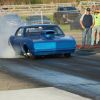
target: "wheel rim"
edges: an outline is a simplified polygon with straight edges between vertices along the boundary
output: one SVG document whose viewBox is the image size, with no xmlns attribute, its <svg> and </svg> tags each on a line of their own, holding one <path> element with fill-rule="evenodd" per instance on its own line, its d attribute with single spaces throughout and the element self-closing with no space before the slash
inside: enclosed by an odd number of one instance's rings
<svg viewBox="0 0 100 100">
<path fill-rule="evenodd" d="M 33 56 L 29 50 L 28 50 L 27 54 L 30 59 L 34 59 L 36 57 L 34 56 Z"/>
</svg>

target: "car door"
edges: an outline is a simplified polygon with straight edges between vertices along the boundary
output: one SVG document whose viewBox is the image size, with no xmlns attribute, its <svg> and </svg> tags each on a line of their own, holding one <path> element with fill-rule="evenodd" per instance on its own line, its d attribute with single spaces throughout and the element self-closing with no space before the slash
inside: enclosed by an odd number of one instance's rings
<svg viewBox="0 0 100 100">
<path fill-rule="evenodd" d="M 21 45 L 22 39 L 23 41 L 24 28 L 22 27 L 20 27 L 15 34 L 14 43 L 13 41 L 14 45 L 15 46 L 13 46 L 16 53 L 21 54 L 22 52 Z"/>
</svg>

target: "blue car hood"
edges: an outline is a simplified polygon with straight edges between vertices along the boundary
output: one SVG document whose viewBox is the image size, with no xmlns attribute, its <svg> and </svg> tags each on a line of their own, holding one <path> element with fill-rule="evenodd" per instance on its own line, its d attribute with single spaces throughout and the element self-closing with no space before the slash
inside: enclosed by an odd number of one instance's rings
<svg viewBox="0 0 100 100">
<path fill-rule="evenodd" d="M 40 37 L 28 37 L 28 39 L 33 41 L 35 43 L 50 42 L 52 41 L 56 42 L 67 41 L 75 41 L 75 39 L 73 37 L 69 36 L 63 37 L 65 36 L 58 37 L 60 36 L 55 36 L 55 37 L 51 39 L 46 39 L 45 37 L 45 39 L 39 36 Z"/>
<path fill-rule="evenodd" d="M 69 36 L 65 37 L 56 37 L 53 39 L 47 40 L 49 39 L 43 40 L 44 39 L 33 40 L 34 44 L 34 49 L 37 50 L 41 50 L 39 51 L 43 50 L 47 50 L 56 49 L 61 50 L 68 49 L 72 48 L 75 49 L 76 45 L 75 39 L 73 37 Z"/>
<path fill-rule="evenodd" d="M 70 36 L 65 36 L 67 37 L 61 36 L 56 36 L 53 38 L 49 39 L 47 38 L 45 39 L 41 37 L 31 37 L 27 38 L 30 39 L 33 43 L 33 47 L 35 51 L 35 52 L 42 51 L 58 50 L 74 49 L 72 50 L 74 50 L 76 46 L 76 42 L 74 38 Z"/>
</svg>

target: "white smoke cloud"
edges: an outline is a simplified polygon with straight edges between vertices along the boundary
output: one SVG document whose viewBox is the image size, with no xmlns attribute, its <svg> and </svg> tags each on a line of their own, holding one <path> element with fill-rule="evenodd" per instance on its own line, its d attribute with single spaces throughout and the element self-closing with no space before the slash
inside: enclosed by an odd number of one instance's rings
<svg viewBox="0 0 100 100">
<path fill-rule="evenodd" d="M 17 58 L 22 56 L 17 56 L 16 57 L 15 52 L 10 46 L 9 48 L 8 41 L 8 40 L 10 36 L 15 34 L 15 30 L 13 27 L 11 28 L 6 27 L 8 28 L 5 27 L 4 30 L 1 26 L 2 26 L 2 23 L 0 23 L 0 27 L 1 27 L 0 30 L 1 28 L 0 33 L 0 58 Z M 20 25 L 19 24 L 19 26 L 20 26 Z M 16 28 L 16 30 L 17 30 L 17 29 Z"/>
<path fill-rule="evenodd" d="M 5 49 L 3 48 L 1 49 L 0 58 L 16 58 L 16 56 L 14 50 L 12 49 L 7 45 Z M 6 44 L 7 43 L 3 44 L 6 45 Z"/>
</svg>

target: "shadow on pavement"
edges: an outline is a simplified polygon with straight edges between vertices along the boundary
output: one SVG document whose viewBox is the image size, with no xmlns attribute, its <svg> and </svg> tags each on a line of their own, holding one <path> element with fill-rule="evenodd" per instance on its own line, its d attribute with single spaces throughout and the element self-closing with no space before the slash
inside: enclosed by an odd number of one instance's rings
<svg viewBox="0 0 100 100">
<path fill-rule="evenodd" d="M 76 51 L 73 53 L 81 56 L 85 56 L 94 55 L 98 53 L 100 53 L 100 47 L 91 47 L 91 49 L 88 49 L 86 46 L 84 49 L 80 50 L 79 47 L 76 47 Z"/>
</svg>

